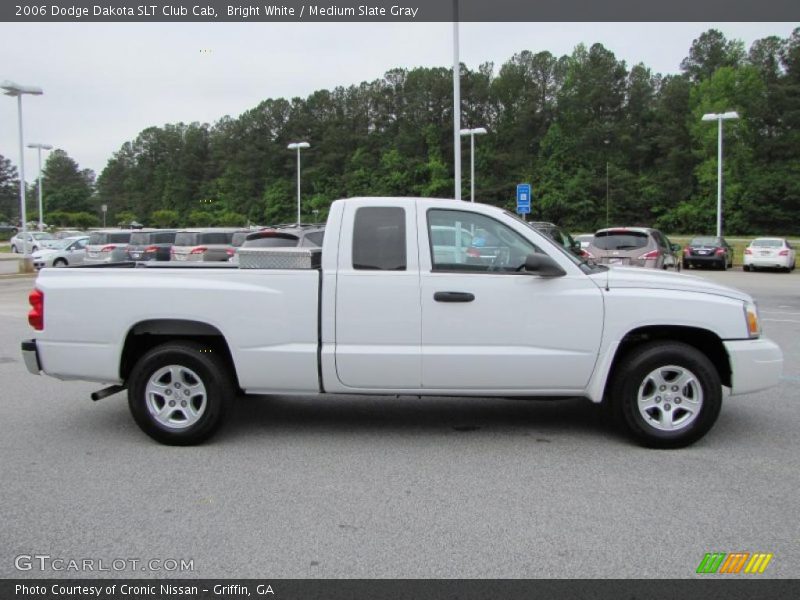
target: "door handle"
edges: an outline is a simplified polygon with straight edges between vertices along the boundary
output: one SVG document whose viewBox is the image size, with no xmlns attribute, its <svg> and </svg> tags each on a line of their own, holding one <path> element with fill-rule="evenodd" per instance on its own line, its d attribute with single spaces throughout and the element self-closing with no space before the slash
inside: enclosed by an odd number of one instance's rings
<svg viewBox="0 0 800 600">
<path fill-rule="evenodd" d="M 434 300 L 438 302 L 472 302 L 475 298 L 474 294 L 463 292 L 434 292 Z"/>
</svg>

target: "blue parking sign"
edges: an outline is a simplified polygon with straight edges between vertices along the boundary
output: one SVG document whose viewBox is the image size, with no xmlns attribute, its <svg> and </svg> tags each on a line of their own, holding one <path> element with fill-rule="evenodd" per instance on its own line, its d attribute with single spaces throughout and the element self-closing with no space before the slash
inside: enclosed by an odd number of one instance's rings
<svg viewBox="0 0 800 600">
<path fill-rule="evenodd" d="M 516 212 L 521 215 L 531 213 L 531 185 L 527 183 L 522 183 L 517 185 L 517 208 Z"/>
</svg>

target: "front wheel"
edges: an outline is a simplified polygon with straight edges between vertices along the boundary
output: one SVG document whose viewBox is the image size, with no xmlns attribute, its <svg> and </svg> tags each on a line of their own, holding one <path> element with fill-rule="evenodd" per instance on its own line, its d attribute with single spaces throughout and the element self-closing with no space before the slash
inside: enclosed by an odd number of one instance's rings
<svg viewBox="0 0 800 600">
<path fill-rule="evenodd" d="M 150 437 L 163 444 L 184 446 L 198 444 L 210 438 L 223 422 L 234 400 L 235 392 L 228 364 L 214 348 L 194 342 L 185 341 L 165 344 L 155 347 L 142 356 L 133 368 L 129 381 L 128 401 L 131 413 L 139 427 Z"/>
<path fill-rule="evenodd" d="M 17 246 L 12 244 L 11 247 L 11 251 L 13 254 L 17 254 L 18 252 Z"/>
<path fill-rule="evenodd" d="M 640 444 L 654 448 L 678 448 L 688 446 L 701 438 L 711 429 L 720 412 L 722 400 L 721 382 L 717 371 L 709 359 L 694 347 L 681 342 L 655 341 L 638 347 L 624 357 L 616 369 L 610 388 L 610 401 L 617 419 Z"/>
</svg>

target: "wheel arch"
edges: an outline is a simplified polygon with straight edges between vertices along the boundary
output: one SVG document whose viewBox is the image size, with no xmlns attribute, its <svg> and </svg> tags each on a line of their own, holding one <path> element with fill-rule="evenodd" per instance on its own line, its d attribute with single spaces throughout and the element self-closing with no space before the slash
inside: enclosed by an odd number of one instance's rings
<svg viewBox="0 0 800 600">
<path fill-rule="evenodd" d="M 214 326 L 200 321 L 177 319 L 152 319 L 139 322 L 130 328 L 125 338 L 121 355 L 119 370 L 121 379 L 126 382 L 137 360 L 151 349 L 164 343 L 185 340 L 195 341 L 207 345 L 214 351 L 219 353 L 227 363 L 233 380 L 238 388 L 238 377 L 230 349 L 226 339 L 222 332 Z"/>
<path fill-rule="evenodd" d="M 632 330 L 625 335 L 617 346 L 610 368 L 605 380 L 603 398 L 608 393 L 618 366 L 627 355 L 643 343 L 659 340 L 682 342 L 695 348 L 709 358 L 718 373 L 721 383 L 725 386 L 730 387 L 732 383 L 732 372 L 729 357 L 725 349 L 721 338 L 715 333 L 709 330 L 694 327 L 671 325 L 656 325 L 640 327 Z"/>
</svg>

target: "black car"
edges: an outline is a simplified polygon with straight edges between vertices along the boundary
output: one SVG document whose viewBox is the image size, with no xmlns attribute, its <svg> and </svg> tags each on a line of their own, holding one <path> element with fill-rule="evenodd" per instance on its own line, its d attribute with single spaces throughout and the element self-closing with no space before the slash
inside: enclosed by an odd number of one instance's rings
<svg viewBox="0 0 800 600">
<path fill-rule="evenodd" d="M 177 232 L 176 230 L 152 230 L 150 231 L 138 231 L 131 233 L 130 242 L 126 249 L 127 259 L 134 261 L 170 261 L 170 250 L 174 244 Z"/>
<path fill-rule="evenodd" d="M 580 257 L 585 256 L 580 243 L 572 238 L 570 234 L 564 231 L 555 224 L 548 222 L 530 222 L 527 224 L 541 233 L 545 234 L 568 251 Z"/>
<path fill-rule="evenodd" d="M 724 270 L 733 266 L 733 249 L 724 238 L 711 236 L 700 236 L 692 239 L 683 251 L 682 264 L 684 268 L 697 267 L 710 267 Z"/>
</svg>

